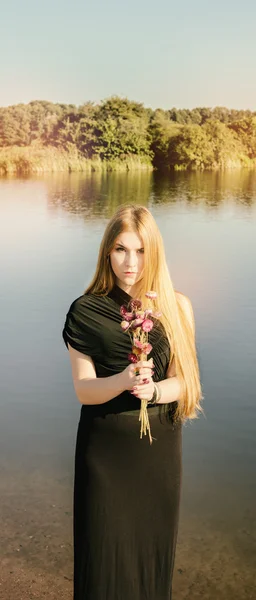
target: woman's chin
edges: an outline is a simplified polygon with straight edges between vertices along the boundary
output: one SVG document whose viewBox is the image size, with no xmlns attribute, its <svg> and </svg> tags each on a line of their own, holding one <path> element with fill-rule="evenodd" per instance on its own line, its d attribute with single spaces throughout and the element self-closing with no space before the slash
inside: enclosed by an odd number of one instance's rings
<svg viewBox="0 0 256 600">
<path fill-rule="evenodd" d="M 119 281 L 119 287 L 120 285 L 125 287 L 127 292 L 129 293 L 129 289 L 131 289 L 137 281 L 136 276 L 137 275 L 122 275 L 122 277 L 120 277 L 116 280 Z"/>
</svg>

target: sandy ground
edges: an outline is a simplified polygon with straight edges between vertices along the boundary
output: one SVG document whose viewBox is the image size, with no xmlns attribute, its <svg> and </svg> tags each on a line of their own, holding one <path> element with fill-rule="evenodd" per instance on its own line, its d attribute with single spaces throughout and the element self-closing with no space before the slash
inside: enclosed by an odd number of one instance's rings
<svg viewBox="0 0 256 600">
<path fill-rule="evenodd" d="M 73 567 L 72 530 L 72 481 L 69 473 L 56 480 L 54 473 L 46 474 L 35 468 L 25 478 L 22 470 L 8 472 L 5 468 L 0 479 L 1 513 L 0 584 L 0 600 L 28 600 L 33 599 L 62 600 L 72 600 L 72 571 Z M 235 514 L 229 518 L 218 511 L 201 513 L 198 507 L 193 508 L 190 500 L 189 508 L 182 505 L 173 582 L 173 600 L 247 600 L 256 598 L 255 573 L 256 542 L 252 527 L 254 522 L 252 511 L 239 506 L 239 520 Z"/>
<path fill-rule="evenodd" d="M 210 600 L 247 600 L 255 598 L 256 594 L 253 563 L 255 559 L 255 553 L 249 562 L 244 562 L 238 551 L 222 533 L 218 532 L 213 533 L 202 531 L 196 536 L 191 527 L 181 527 L 177 549 L 173 585 L 173 600 L 195 600 L 199 599 Z M 47 553 L 50 538 L 39 536 L 34 544 L 34 551 L 37 545 L 41 555 L 35 556 L 31 546 L 31 556 L 23 550 L 23 546 L 16 549 L 15 553 L 1 560 L 0 593 L 1 600 L 28 600 L 33 599 L 62 600 L 72 600 L 72 546 L 60 544 L 59 553 L 54 540 L 55 550 Z"/>
<path fill-rule="evenodd" d="M 72 582 L 64 576 L 56 575 L 49 573 L 40 571 L 30 566 L 24 561 L 20 560 L 14 563 L 12 559 L 4 559 L 1 563 L 1 573 L 0 596 L 1 600 L 28 600 L 32 599 L 65 600 L 70 600 L 72 597 Z"/>
</svg>

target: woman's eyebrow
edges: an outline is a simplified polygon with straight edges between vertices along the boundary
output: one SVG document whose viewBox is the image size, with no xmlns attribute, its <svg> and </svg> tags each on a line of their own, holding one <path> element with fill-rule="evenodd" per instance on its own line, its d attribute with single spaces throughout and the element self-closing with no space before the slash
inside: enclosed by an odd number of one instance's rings
<svg viewBox="0 0 256 600">
<path fill-rule="evenodd" d="M 116 242 L 116 245 L 122 246 L 123 248 L 127 249 L 122 242 Z M 144 247 L 142 246 L 139 248 L 137 249 L 141 249 Z"/>
</svg>

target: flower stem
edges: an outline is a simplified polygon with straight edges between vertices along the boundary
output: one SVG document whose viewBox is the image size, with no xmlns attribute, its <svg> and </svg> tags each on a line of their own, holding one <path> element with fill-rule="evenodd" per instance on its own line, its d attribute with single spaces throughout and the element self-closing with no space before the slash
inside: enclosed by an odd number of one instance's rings
<svg viewBox="0 0 256 600">
<path fill-rule="evenodd" d="M 143 434 L 146 435 L 148 430 L 149 439 L 151 445 L 153 440 L 151 435 L 151 431 L 148 413 L 147 406 L 147 400 L 145 399 L 141 399 L 141 407 L 139 416 L 139 420 L 141 423 L 140 435 L 140 439 L 142 438 Z M 141 360 L 147 360 L 147 355 L 142 353 L 141 356 Z M 147 339 L 147 334 L 146 337 Z"/>
</svg>

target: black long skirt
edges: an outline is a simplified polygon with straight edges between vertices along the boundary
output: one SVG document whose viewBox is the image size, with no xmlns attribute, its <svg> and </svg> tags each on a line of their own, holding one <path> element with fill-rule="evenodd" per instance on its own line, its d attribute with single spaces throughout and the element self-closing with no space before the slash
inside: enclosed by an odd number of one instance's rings
<svg viewBox="0 0 256 600">
<path fill-rule="evenodd" d="M 150 412 L 151 434 L 155 438 L 150 446 L 148 435 L 140 439 L 139 410 L 114 414 L 109 414 L 103 417 L 91 417 L 89 411 L 82 412 L 78 428 L 75 462 L 74 505 L 74 600 L 172 600 L 172 581 L 178 526 L 182 473 L 182 423 L 169 424 L 163 415 L 160 422 L 158 407 L 151 407 Z"/>
</svg>

